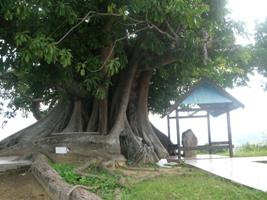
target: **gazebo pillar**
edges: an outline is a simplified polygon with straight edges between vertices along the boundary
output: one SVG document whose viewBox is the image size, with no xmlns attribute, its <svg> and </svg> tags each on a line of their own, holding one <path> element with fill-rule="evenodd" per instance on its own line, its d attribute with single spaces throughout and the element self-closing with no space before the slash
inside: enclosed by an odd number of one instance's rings
<svg viewBox="0 0 267 200">
<path fill-rule="evenodd" d="M 209 146 L 210 148 L 212 144 L 211 141 L 211 135 L 210 120 L 210 114 L 208 110 L 207 112 L 207 120 L 208 134 L 208 140 Z M 209 148 L 209 154 L 213 153 L 212 152 L 211 148 L 210 150 Z"/>
<path fill-rule="evenodd" d="M 170 122 L 169 115 L 167 115 L 167 124 L 168 136 L 169 141 L 170 139 Z"/>
<path fill-rule="evenodd" d="M 228 111 L 226 112 L 227 120 L 227 125 L 228 135 L 229 149 L 229 156 L 232 157 L 233 157 L 233 151 L 232 138 L 231 127 L 230 116 L 230 112 Z"/>
<path fill-rule="evenodd" d="M 180 135 L 179 120 L 179 116 L 178 109 L 175 110 L 176 114 L 176 118 L 175 116 L 176 120 L 176 124 L 177 136 L 177 140 L 178 154 L 178 159 L 181 159 L 181 150 L 180 139 Z"/>
</svg>

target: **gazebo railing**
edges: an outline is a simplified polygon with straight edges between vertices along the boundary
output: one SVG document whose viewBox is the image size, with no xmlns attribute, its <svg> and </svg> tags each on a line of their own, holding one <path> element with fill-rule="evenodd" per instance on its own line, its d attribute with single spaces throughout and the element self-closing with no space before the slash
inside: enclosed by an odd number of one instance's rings
<svg viewBox="0 0 267 200">
<path fill-rule="evenodd" d="M 223 141 L 221 142 L 212 142 L 211 145 L 199 145 L 195 147 L 185 147 L 181 146 L 180 149 L 181 151 L 190 150 L 206 150 L 210 151 L 219 150 L 228 149 L 230 145 L 231 144 L 227 141 Z M 170 148 L 168 149 L 172 150 L 176 150 L 178 149 L 177 144 L 174 144 L 168 147 Z M 233 144 L 232 147 L 234 147 Z"/>
</svg>

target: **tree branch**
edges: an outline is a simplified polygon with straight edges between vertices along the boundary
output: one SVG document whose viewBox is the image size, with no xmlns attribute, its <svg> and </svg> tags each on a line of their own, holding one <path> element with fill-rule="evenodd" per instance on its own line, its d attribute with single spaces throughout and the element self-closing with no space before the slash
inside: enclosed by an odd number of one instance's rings
<svg viewBox="0 0 267 200">
<path fill-rule="evenodd" d="M 113 44 L 110 50 L 108 55 L 104 61 L 102 65 L 99 69 L 91 71 L 90 69 L 90 72 L 98 72 L 100 71 L 105 67 L 113 53 L 114 50 L 117 43 L 121 41 L 129 38 L 131 34 L 132 35 L 133 35 L 145 30 L 149 28 L 150 27 L 145 27 L 140 29 L 139 29 L 130 34 L 120 38 L 116 39 Z"/>
<path fill-rule="evenodd" d="M 41 118 L 43 117 L 41 112 L 40 109 L 40 101 L 32 101 L 31 107 L 31 111 L 33 114 L 33 115 L 36 119 L 37 120 L 43 119 Z"/>
<path fill-rule="evenodd" d="M 79 26 L 87 19 L 90 21 L 91 17 L 89 18 L 88 19 L 89 15 L 90 15 L 94 12 L 93 11 L 89 11 L 81 20 L 81 21 L 74 26 L 65 33 L 59 40 L 55 43 L 56 45 L 63 41 L 69 34 Z"/>
<path fill-rule="evenodd" d="M 123 14 L 115 13 L 103 13 L 94 11 L 90 11 L 82 18 L 77 18 L 81 20 L 80 21 L 66 32 L 59 40 L 55 43 L 56 45 L 63 41 L 66 37 L 78 27 L 84 22 L 86 21 L 88 23 L 90 22 L 91 18 L 98 15 L 99 16 L 113 16 L 120 17 L 124 16 Z M 135 23 L 135 24 L 132 25 L 140 24 L 147 24 L 149 29 L 154 29 L 160 33 L 166 36 L 170 39 L 176 41 L 178 37 L 178 36 L 173 30 L 167 22 L 167 25 L 171 32 L 174 36 L 173 36 L 167 32 L 161 29 L 156 25 L 149 21 L 148 19 L 144 20 L 139 20 L 129 16 L 126 17 Z"/>
</svg>

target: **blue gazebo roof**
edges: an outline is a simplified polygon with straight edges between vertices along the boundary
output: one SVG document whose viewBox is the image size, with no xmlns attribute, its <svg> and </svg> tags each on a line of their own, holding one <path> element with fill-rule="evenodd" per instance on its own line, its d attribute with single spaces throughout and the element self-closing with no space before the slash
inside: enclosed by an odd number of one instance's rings
<svg viewBox="0 0 267 200">
<path fill-rule="evenodd" d="M 244 107 L 244 105 L 239 101 L 231 95 L 224 90 L 224 89 L 213 82 L 207 79 L 204 79 L 194 86 L 191 90 L 172 105 L 166 114 L 170 114 L 173 111 L 178 107 L 180 106 L 184 106 L 197 105 L 204 110 L 208 110 L 209 111 L 211 115 L 216 116 L 220 115 L 224 113 L 240 107 Z"/>
<path fill-rule="evenodd" d="M 203 82 L 203 83 L 188 95 L 181 103 L 182 104 L 205 104 L 230 103 L 233 101 L 227 97 L 220 92 L 215 88 L 213 86 L 206 82 Z"/>
</svg>

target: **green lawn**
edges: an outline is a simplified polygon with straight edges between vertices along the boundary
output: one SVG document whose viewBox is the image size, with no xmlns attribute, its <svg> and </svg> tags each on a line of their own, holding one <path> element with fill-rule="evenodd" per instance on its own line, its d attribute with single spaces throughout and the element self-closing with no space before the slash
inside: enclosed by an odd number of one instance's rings
<svg viewBox="0 0 267 200">
<path fill-rule="evenodd" d="M 79 176 L 74 173 L 74 166 L 67 164 L 53 164 L 54 167 L 64 179 L 66 181 L 74 185 L 80 184 L 96 188 L 91 191 L 95 192 L 105 200 L 115 200 L 115 190 L 119 189 L 121 193 L 121 200 L 172 200 L 224 200 L 262 200 L 267 199 L 267 193 L 262 192 L 239 185 L 218 177 L 188 166 L 183 166 L 179 168 L 176 174 L 166 176 L 162 176 L 137 183 L 129 185 L 124 185 L 119 184 L 119 178 L 123 175 L 117 174 L 110 174 L 106 171 L 93 169 L 88 169 L 88 176 Z"/>
<path fill-rule="evenodd" d="M 182 176 L 170 176 L 160 177 L 142 182 L 135 185 L 129 190 L 125 190 L 122 196 L 122 200 L 176 200 L 180 199 L 185 200 L 258 200 L 262 200 L 267 199 L 267 193 L 262 192 L 239 185 L 215 176 L 209 174 L 196 169 L 187 167 L 186 170 L 191 172 L 190 174 L 186 173 Z"/>
</svg>

